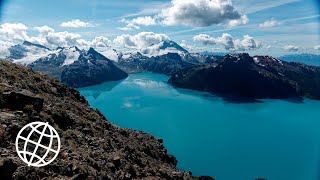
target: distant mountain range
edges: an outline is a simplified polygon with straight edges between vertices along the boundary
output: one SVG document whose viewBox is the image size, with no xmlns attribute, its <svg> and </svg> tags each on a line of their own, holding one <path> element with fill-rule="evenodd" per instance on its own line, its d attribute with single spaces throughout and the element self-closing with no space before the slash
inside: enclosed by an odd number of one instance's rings
<svg viewBox="0 0 320 180">
<path fill-rule="evenodd" d="M 213 63 L 217 60 L 224 58 L 221 56 L 204 54 L 190 53 L 185 49 L 176 43 L 172 41 L 164 41 L 156 45 L 153 45 L 142 53 L 140 52 L 125 54 L 119 59 L 118 63 L 118 67 L 130 73 L 135 72 L 141 72 L 145 71 L 164 74 L 169 75 L 173 74 L 179 70 L 196 65 L 196 64 Z"/>
<path fill-rule="evenodd" d="M 87 51 L 85 50 L 81 50 L 75 46 L 71 47 L 59 47 L 55 50 L 51 50 L 44 46 L 25 41 L 21 44 L 13 46 L 9 48 L 10 56 L 7 57 L 13 60 L 13 62 L 25 65 L 37 71 L 39 71 L 49 75 L 72 87 L 81 87 L 93 85 L 108 81 L 116 81 L 127 77 L 129 75 L 114 65 L 114 62 L 104 56 L 91 48 Z"/>
<path fill-rule="evenodd" d="M 304 53 L 306 54 L 298 54 L 286 55 L 279 57 L 279 59 L 290 62 L 299 62 L 304 63 L 310 65 L 316 66 L 320 66 L 320 54 L 308 54 Z"/>
<path fill-rule="evenodd" d="M 163 41 L 158 44 L 154 44 L 140 51 L 123 53 L 111 48 L 102 52 L 98 52 L 92 48 L 88 50 L 82 50 L 76 47 L 59 47 L 53 50 L 41 45 L 25 41 L 24 43 L 9 48 L 10 55 L 7 57 L 16 63 L 22 64 L 31 68 L 49 75 L 72 87 L 83 87 L 98 84 L 107 81 L 115 81 L 128 77 L 127 73 L 144 72 L 151 72 L 165 74 L 171 76 L 169 82 L 177 87 L 194 89 L 198 90 L 222 93 L 253 98 L 282 98 L 302 96 L 316 99 L 320 99 L 320 72 L 319 68 L 305 65 L 304 63 L 314 65 L 319 65 L 319 55 L 306 54 L 282 56 L 278 59 L 268 56 L 258 56 L 250 57 L 247 53 L 237 54 L 228 54 L 225 56 L 205 52 L 201 53 L 190 53 L 185 49 L 173 41 Z M 303 63 L 290 63 L 286 61 L 294 61 Z"/>
</svg>

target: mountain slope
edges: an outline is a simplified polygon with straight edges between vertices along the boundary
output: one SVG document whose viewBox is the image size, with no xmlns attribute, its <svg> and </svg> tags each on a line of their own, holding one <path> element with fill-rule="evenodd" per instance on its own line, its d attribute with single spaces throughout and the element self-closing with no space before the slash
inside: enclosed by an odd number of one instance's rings
<svg viewBox="0 0 320 180">
<path fill-rule="evenodd" d="M 96 110 L 91 109 L 85 99 L 75 89 L 70 89 L 56 81 L 19 65 L 4 61 L 0 61 L 0 150 L 1 154 L 0 159 L 0 179 L 112 179 L 191 179 L 191 174 L 180 171 L 176 167 L 177 162 L 174 157 L 168 154 L 162 143 L 162 141 L 142 132 L 127 129 L 123 129 L 113 125 L 109 122 Z M 61 150 L 56 160 L 49 165 L 43 168 L 37 168 L 29 167 L 18 158 L 15 149 L 15 139 L 19 130 L 26 124 L 35 121 L 47 122 L 55 128 L 59 134 L 61 139 Z M 13 98 L 17 101 L 9 100 Z"/>
<path fill-rule="evenodd" d="M 177 87 L 194 89 L 197 90 L 214 92 L 239 96 L 250 98 L 285 98 L 301 96 L 316 99 L 320 99 L 320 68 L 297 63 L 290 63 L 273 58 L 269 56 L 260 56 L 250 57 L 247 53 L 232 55 L 227 55 L 216 64 L 206 65 L 184 69 L 173 75 L 169 80 L 170 83 Z"/>
<path fill-rule="evenodd" d="M 87 51 L 81 50 L 76 47 L 70 47 L 68 48 L 59 48 L 59 51 L 57 53 L 53 53 L 39 59 L 28 65 L 28 66 L 36 71 L 39 71 L 61 80 L 61 82 L 65 83 L 71 87 L 81 87 L 98 84 L 107 81 L 113 81 L 122 79 L 128 76 L 125 72 L 116 67 L 113 62 L 101 54 L 97 52 L 92 48 Z"/>
<path fill-rule="evenodd" d="M 22 64 L 26 65 L 31 63 L 42 57 L 52 53 L 52 51 L 48 48 L 44 46 L 37 44 L 32 43 L 27 41 L 25 41 L 21 44 L 20 44 L 13 46 L 9 48 L 10 56 L 9 54 L 8 58 L 13 60 L 16 63 Z"/>
<path fill-rule="evenodd" d="M 177 53 L 169 53 L 161 56 L 153 57 L 146 61 L 143 61 L 141 65 L 144 70 L 151 72 L 169 75 L 173 75 L 174 74 L 180 70 L 184 68 L 191 67 L 195 65 L 193 64 L 182 60 L 181 56 Z"/>
<path fill-rule="evenodd" d="M 142 72 L 144 71 L 158 73 L 162 74 L 171 75 L 184 68 L 193 66 L 194 64 L 184 61 L 181 56 L 177 53 L 168 53 L 164 55 L 153 57 L 148 57 L 143 55 L 139 53 L 135 54 L 133 54 L 128 57 L 120 59 L 119 63 L 118 61 L 118 66 L 124 70 L 128 72 Z"/>
<path fill-rule="evenodd" d="M 108 59 L 96 51 L 91 47 L 86 54 L 80 55 L 79 60 L 72 64 L 68 66 L 62 71 L 61 76 L 61 82 L 65 83 L 72 87 L 83 87 L 97 84 L 108 81 L 116 81 L 125 78 L 129 75 L 123 71 L 115 66 L 112 61 Z"/>
</svg>

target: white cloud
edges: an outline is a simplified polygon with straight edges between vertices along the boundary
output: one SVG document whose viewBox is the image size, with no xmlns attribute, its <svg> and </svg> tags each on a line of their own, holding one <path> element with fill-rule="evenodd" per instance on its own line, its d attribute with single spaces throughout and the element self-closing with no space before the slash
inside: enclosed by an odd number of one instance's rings
<svg viewBox="0 0 320 180">
<path fill-rule="evenodd" d="M 228 26 L 231 27 L 235 27 L 241 25 L 247 24 L 249 21 L 248 17 L 246 15 L 242 15 L 241 18 L 232 20 L 229 21 Z"/>
<path fill-rule="evenodd" d="M 53 31 L 55 30 L 47 26 L 42 26 L 38 27 L 34 27 L 34 29 L 40 32 L 40 34 L 46 35 L 47 34 L 51 32 L 55 32 Z"/>
<path fill-rule="evenodd" d="M 156 25 L 156 23 L 155 19 L 149 16 L 144 16 L 146 17 L 139 17 L 131 20 L 132 23 L 134 24 L 146 26 Z"/>
<path fill-rule="evenodd" d="M 101 48 L 110 47 L 110 45 L 109 45 L 111 41 L 107 38 L 102 36 L 98 36 L 100 37 L 95 37 L 90 44 L 91 47 L 97 48 Z"/>
<path fill-rule="evenodd" d="M 127 26 L 118 28 L 119 30 L 128 31 L 133 30 L 140 29 L 140 25 L 144 26 L 148 26 L 155 25 L 157 24 L 154 18 L 153 18 L 149 16 L 146 16 L 142 17 L 138 17 L 131 20 L 123 19 L 120 20 L 120 22 L 122 22 L 126 24 L 126 25 Z"/>
<path fill-rule="evenodd" d="M 317 45 L 315 46 L 314 47 L 315 50 L 320 50 L 320 45 Z"/>
<path fill-rule="evenodd" d="M 4 23 L 6 24 L 2 24 L 0 28 L 0 38 L 2 38 L 8 40 L 14 40 L 23 41 L 27 39 L 28 39 L 27 32 L 28 27 L 21 23 Z"/>
<path fill-rule="evenodd" d="M 63 22 L 59 25 L 62 27 L 69 27 L 74 28 L 87 27 L 91 27 L 92 25 L 90 23 L 81 21 L 78 19 L 73 19 L 73 20 L 65 22 Z"/>
<path fill-rule="evenodd" d="M 122 19 L 119 21 L 128 24 L 124 27 L 118 28 L 118 29 L 123 31 L 127 31 L 139 29 L 141 28 L 130 21 L 125 19 Z"/>
<path fill-rule="evenodd" d="M 235 20 L 231 21 L 229 25 L 235 26 L 236 25 L 244 24 L 248 22 L 248 18 L 246 16 L 242 16 L 239 12 L 235 10 L 231 0 L 172 0 L 170 7 L 162 10 L 156 17 L 160 18 L 162 24 L 170 26 L 179 25 L 196 26 L 205 27 L 213 25 L 222 23 L 226 21 Z"/>
<path fill-rule="evenodd" d="M 53 28 L 46 26 L 45 26 L 36 27 L 32 28 L 39 32 L 38 36 L 29 37 L 27 34 L 28 27 L 23 24 L 19 23 L 6 23 L 1 25 L 0 32 L 0 38 L 5 39 L 11 41 L 23 41 L 27 40 L 28 41 L 46 46 L 49 48 L 54 48 L 58 46 L 66 47 L 67 46 L 80 46 L 84 44 L 85 40 L 81 39 L 81 35 L 76 33 L 71 33 L 66 31 L 62 32 L 56 32 Z"/>
<path fill-rule="evenodd" d="M 46 37 L 48 43 L 57 45 L 62 46 L 71 46 L 77 44 L 77 39 L 80 39 L 81 35 L 76 33 L 72 33 L 65 31 L 63 32 L 57 32 L 49 33 Z"/>
<path fill-rule="evenodd" d="M 301 49 L 297 46 L 291 45 L 287 45 L 283 47 L 284 49 L 288 51 L 295 52 L 299 51 Z"/>
<path fill-rule="evenodd" d="M 268 20 L 260 24 L 259 25 L 260 28 L 271 28 L 277 26 L 281 24 L 279 21 L 272 19 L 270 20 Z"/>
<path fill-rule="evenodd" d="M 108 48 L 111 41 L 107 38 L 102 36 L 95 37 L 92 41 L 87 41 L 83 39 L 81 39 L 81 35 L 76 33 L 72 33 L 67 31 L 59 32 L 55 32 L 55 30 L 47 26 L 42 26 L 40 27 L 35 27 L 36 30 L 39 31 L 39 35 L 34 37 L 29 38 L 28 40 L 34 43 L 40 44 L 46 46 L 50 48 L 55 48 L 58 46 L 62 47 L 77 46 L 80 48 L 87 48 L 91 47 L 103 49 L 101 48 Z"/>
<path fill-rule="evenodd" d="M 194 36 L 192 40 L 201 42 L 205 45 L 214 45 L 216 44 L 224 46 L 225 49 L 228 50 L 235 51 L 239 51 L 254 50 L 262 47 L 262 45 L 261 43 L 250 36 L 248 35 L 244 35 L 242 39 L 234 39 L 231 35 L 227 33 L 223 33 L 221 37 L 214 38 L 206 34 L 200 34 L 196 36 Z"/>
<path fill-rule="evenodd" d="M 79 41 L 81 37 L 81 35 L 76 33 L 71 33 L 66 31 L 62 32 L 56 32 L 52 29 L 54 31 L 41 31 L 44 29 L 38 29 L 40 33 L 38 36 L 34 37 L 32 37 L 29 39 L 28 40 L 34 43 L 36 43 L 52 48 L 59 46 L 63 47 L 74 46 L 78 46 L 79 44 L 78 40 Z"/>
<path fill-rule="evenodd" d="M 131 23 L 127 24 L 125 27 L 117 28 L 120 30 L 124 31 L 128 31 L 133 30 L 140 29 L 140 27 Z"/>
<path fill-rule="evenodd" d="M 10 55 L 9 48 L 14 45 L 14 43 L 2 41 L 0 39 L 0 58 L 4 58 Z"/>
<path fill-rule="evenodd" d="M 113 41 L 115 44 L 126 47 L 131 48 L 139 49 L 146 48 L 154 44 L 158 44 L 163 41 L 170 40 L 170 39 L 167 35 L 163 34 L 159 34 L 152 32 L 142 32 L 132 36 L 127 34 L 124 34 L 116 37 Z"/>
<path fill-rule="evenodd" d="M 199 41 L 206 45 L 213 44 L 213 45 L 216 44 L 216 39 L 215 39 L 210 36 L 206 34 L 200 34 L 193 37 L 194 42 L 195 41 Z"/>
<path fill-rule="evenodd" d="M 196 48 L 194 46 L 187 44 L 189 43 L 185 40 L 182 40 L 180 44 L 179 45 L 185 49 L 189 51 L 192 51 Z"/>
<path fill-rule="evenodd" d="M 260 42 L 253 39 L 254 38 L 248 35 L 244 35 L 242 39 L 236 39 L 234 42 L 235 46 L 235 50 L 242 51 L 248 50 L 252 50 L 257 49 L 262 47 L 261 43 Z"/>
</svg>

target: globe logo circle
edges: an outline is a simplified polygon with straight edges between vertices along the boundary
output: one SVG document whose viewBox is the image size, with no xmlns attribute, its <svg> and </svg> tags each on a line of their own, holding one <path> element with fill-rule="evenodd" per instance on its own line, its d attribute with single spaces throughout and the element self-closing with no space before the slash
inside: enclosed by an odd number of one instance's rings
<svg viewBox="0 0 320 180">
<path fill-rule="evenodd" d="M 33 122 L 24 126 L 19 132 L 16 138 L 16 150 L 18 155 L 22 160 L 24 162 L 29 166 L 38 167 L 42 167 L 47 165 L 54 161 L 58 155 L 60 150 L 60 138 L 56 130 L 51 126 L 47 123 L 41 122 Z"/>
</svg>

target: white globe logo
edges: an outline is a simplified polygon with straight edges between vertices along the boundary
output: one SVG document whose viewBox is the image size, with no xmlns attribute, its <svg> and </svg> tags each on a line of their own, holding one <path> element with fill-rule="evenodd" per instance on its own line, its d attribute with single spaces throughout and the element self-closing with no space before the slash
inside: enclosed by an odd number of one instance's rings
<svg viewBox="0 0 320 180">
<path fill-rule="evenodd" d="M 42 167 L 47 165 L 54 161 L 58 155 L 60 150 L 60 139 L 58 134 L 56 130 L 51 126 L 47 123 L 39 122 L 34 122 L 28 124 L 21 129 L 18 134 L 16 140 L 16 150 L 20 158 L 29 166 L 38 167 Z"/>
</svg>

